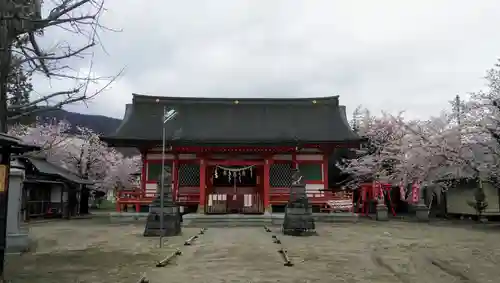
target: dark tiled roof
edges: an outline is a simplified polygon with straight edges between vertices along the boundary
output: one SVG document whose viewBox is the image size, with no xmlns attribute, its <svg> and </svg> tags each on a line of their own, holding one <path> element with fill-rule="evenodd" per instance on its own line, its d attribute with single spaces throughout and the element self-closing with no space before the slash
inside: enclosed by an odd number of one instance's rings
<svg viewBox="0 0 500 283">
<path fill-rule="evenodd" d="M 81 184 L 93 184 L 93 182 L 86 180 L 67 170 L 48 161 L 43 158 L 39 157 L 21 157 L 27 161 L 36 168 L 36 170 L 42 174 L 57 176 L 67 180 L 74 183 Z"/>
<path fill-rule="evenodd" d="M 166 136 L 168 141 L 177 142 L 236 144 L 286 142 L 332 142 L 355 141 L 360 138 L 348 127 L 345 117 L 345 110 L 340 108 L 337 95 L 333 97 L 298 99 L 273 99 L 261 98 L 257 99 L 223 98 L 192 98 L 158 97 L 139 95 L 134 95 L 132 104 L 127 105 L 123 121 L 114 135 L 102 138 L 112 144 L 119 140 L 158 141 L 162 139 L 162 117 L 164 105 L 169 109 L 175 109 L 178 113 L 177 117 L 166 124 Z"/>
<path fill-rule="evenodd" d="M 22 153 L 30 151 L 40 150 L 40 147 L 33 145 L 24 143 L 22 140 L 16 137 L 12 136 L 2 133 L 0 133 L 0 147 L 5 146 L 7 146 L 11 148 L 11 152 L 14 153 Z"/>
</svg>

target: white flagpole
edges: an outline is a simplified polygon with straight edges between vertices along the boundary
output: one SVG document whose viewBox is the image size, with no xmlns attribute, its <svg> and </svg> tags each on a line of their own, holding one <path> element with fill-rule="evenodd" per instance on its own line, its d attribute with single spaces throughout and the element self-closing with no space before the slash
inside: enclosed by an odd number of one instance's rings
<svg viewBox="0 0 500 283">
<path fill-rule="evenodd" d="M 165 167 L 165 158 L 166 136 L 166 131 L 165 122 L 166 112 L 166 108 L 164 105 L 163 109 L 162 122 L 162 156 L 161 158 L 162 162 L 161 169 L 160 192 L 160 207 L 161 211 L 160 218 L 160 248 L 164 247 L 163 246 L 164 223 L 164 189 Z"/>
</svg>

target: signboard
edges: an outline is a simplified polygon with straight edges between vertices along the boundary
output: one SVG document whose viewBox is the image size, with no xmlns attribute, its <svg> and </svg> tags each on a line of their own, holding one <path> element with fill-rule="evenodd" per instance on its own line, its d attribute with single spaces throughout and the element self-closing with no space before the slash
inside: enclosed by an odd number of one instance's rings
<svg viewBox="0 0 500 283">
<path fill-rule="evenodd" d="M 5 191 L 7 188 L 7 183 L 6 185 L 7 178 L 7 174 L 8 170 L 7 165 L 0 165 L 0 192 L 5 192 Z"/>
</svg>

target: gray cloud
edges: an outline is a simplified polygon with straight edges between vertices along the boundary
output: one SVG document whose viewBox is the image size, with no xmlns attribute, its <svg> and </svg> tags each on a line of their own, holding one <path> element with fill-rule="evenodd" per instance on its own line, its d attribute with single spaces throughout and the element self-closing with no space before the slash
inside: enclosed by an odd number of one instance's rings
<svg viewBox="0 0 500 283">
<path fill-rule="evenodd" d="M 104 18 L 106 26 L 124 29 L 119 33 L 106 32 L 102 37 L 107 53 L 97 50 L 94 71 L 98 75 L 110 75 L 126 66 L 125 75 L 107 91 L 90 103 L 88 109 L 79 104 L 70 106 L 68 110 L 122 117 L 125 103 L 130 101 L 132 92 L 169 96 L 270 97 L 317 96 L 340 95 L 341 102 L 351 110 L 361 103 L 374 111 L 387 110 L 393 112 L 405 109 L 410 117 L 427 117 L 448 106 L 446 102 L 456 95 L 478 90 L 483 86 L 482 76 L 495 62 L 500 50 L 500 38 L 496 38 L 495 27 L 500 26 L 500 2 L 493 0 L 476 1 L 458 0 L 426 1 L 369 0 L 333 1 L 292 1 L 223 0 L 189 1 L 159 0 L 106 0 L 109 11 Z M 59 34 L 55 33 L 47 34 L 48 40 L 58 38 Z"/>
</svg>

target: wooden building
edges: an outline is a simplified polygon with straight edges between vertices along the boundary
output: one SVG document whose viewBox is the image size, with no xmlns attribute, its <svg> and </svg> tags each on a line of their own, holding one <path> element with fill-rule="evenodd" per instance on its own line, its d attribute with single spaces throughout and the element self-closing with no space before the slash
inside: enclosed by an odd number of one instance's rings
<svg viewBox="0 0 500 283">
<path fill-rule="evenodd" d="M 333 198 L 329 181 L 329 170 L 332 166 L 331 158 L 338 147 L 359 147 L 360 138 L 348 127 L 344 106 L 339 105 L 338 96 L 315 98 L 289 98 L 285 99 L 255 98 L 250 99 L 157 97 L 134 94 L 132 104 L 127 105 L 123 121 L 114 134 L 101 138 L 113 147 L 134 147 L 140 150 L 143 162 L 140 190 L 133 194 L 129 192 L 118 198 L 119 203 L 136 204 L 138 211 L 140 205 L 150 203 L 155 195 L 158 177 L 161 173 L 162 127 L 165 127 L 167 150 L 165 157 L 165 165 L 172 172 L 174 192 L 179 203 L 189 209 L 204 213 L 262 213 L 274 207 L 286 204 L 289 199 L 290 168 L 298 167 L 307 184 L 307 194 L 314 205 L 321 206 Z M 164 109 L 178 111 L 178 116 L 162 125 Z"/>
<path fill-rule="evenodd" d="M 46 160 L 45 158 L 34 155 L 30 156 L 22 156 L 15 158 L 24 166 L 25 174 L 22 196 L 23 200 L 24 220 L 28 221 L 33 218 L 48 217 L 68 217 L 75 216 L 79 213 L 80 195 L 82 185 L 91 185 L 92 181 L 86 180 L 67 170 Z"/>
<path fill-rule="evenodd" d="M 488 205 L 483 214 L 486 217 L 494 217 L 496 218 L 500 216 L 500 188 L 495 179 L 491 176 L 487 170 L 488 166 L 477 166 L 483 164 L 495 164 L 496 160 L 495 155 L 490 152 L 490 149 L 481 144 L 463 144 L 461 155 L 462 158 L 474 161 L 472 164 L 481 170 L 476 170 L 467 164 L 446 166 L 434 168 L 428 173 L 429 179 L 436 180 L 423 189 L 426 205 L 431 206 L 432 214 L 440 216 L 466 216 L 464 217 L 476 216 L 476 210 L 468 203 L 475 202 L 475 195 L 479 188 L 485 195 L 486 201 Z"/>
</svg>

